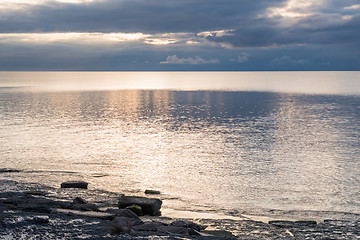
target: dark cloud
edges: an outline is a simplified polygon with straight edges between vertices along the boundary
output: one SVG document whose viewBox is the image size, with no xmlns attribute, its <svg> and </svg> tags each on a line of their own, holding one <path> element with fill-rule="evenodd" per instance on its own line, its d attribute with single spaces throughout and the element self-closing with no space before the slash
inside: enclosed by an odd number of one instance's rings
<svg viewBox="0 0 360 240">
<path fill-rule="evenodd" d="M 327 15 L 323 16 L 315 15 L 299 21 L 297 24 L 289 26 L 283 26 L 279 21 L 279 19 L 258 19 L 251 21 L 249 25 L 239 26 L 229 35 L 223 36 L 211 35 L 207 37 L 209 41 L 226 44 L 236 47 L 264 47 L 288 45 L 315 44 L 349 44 L 360 45 L 360 15 L 356 15 L 347 20 L 338 15 Z"/>
<path fill-rule="evenodd" d="M 131 41 L 120 39 L 113 41 L 101 39 L 93 40 L 87 35 L 71 40 L 52 40 L 30 41 L 0 34 L 0 70 L 175 70 L 360 70 L 360 11 L 354 7 L 359 2 L 354 0 L 339 1 L 327 0 L 325 5 L 318 4 L 314 9 L 294 9 L 301 14 L 310 14 L 295 18 L 273 15 L 268 7 L 285 7 L 287 0 L 183 0 L 179 1 L 159 0 L 107 0 L 83 4 L 74 4 L 49 1 L 41 5 L 33 5 L 23 4 L 21 8 L 0 10 L 0 33 L 95 32 L 103 33 L 116 32 L 135 33 L 139 32 L 152 35 L 146 39 Z M 171 44 L 153 45 L 165 39 Z"/>
<path fill-rule="evenodd" d="M 179 1 L 157 0 L 110 0 L 83 4 L 71 4 L 67 3 L 51 2 L 41 5 L 23 5 L 23 8 L 11 11 L 7 10 L 1 13 L 0 32 L 66 32 L 70 31 L 81 32 L 144 32 L 148 33 L 175 32 L 198 32 L 212 30 L 233 28 L 253 18 L 264 11 L 267 7 L 281 4 L 285 0 L 275 0 L 271 1 L 263 0 L 185 0 Z"/>
</svg>

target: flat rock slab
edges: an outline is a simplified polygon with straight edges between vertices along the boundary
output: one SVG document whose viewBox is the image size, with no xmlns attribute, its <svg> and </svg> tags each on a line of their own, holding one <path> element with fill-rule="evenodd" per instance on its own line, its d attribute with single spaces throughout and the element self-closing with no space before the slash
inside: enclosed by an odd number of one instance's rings
<svg viewBox="0 0 360 240">
<path fill-rule="evenodd" d="M 125 208 L 132 205 L 137 205 L 141 207 L 142 209 L 142 213 L 145 215 L 150 215 L 152 216 L 157 215 L 161 207 L 162 203 L 161 199 L 153 198 L 140 197 L 132 196 L 121 196 L 118 204 L 120 209 L 121 208 Z"/>
<path fill-rule="evenodd" d="M 167 226 L 160 226 L 157 228 L 157 232 L 169 234 L 175 234 L 186 235 L 190 235 L 188 229 L 184 227 Z"/>
<path fill-rule="evenodd" d="M 159 227 L 165 226 L 165 224 L 160 222 L 148 222 L 140 225 L 134 226 L 131 228 L 136 231 L 154 232 L 156 232 Z"/>
<path fill-rule="evenodd" d="M 78 188 L 87 189 L 88 187 L 88 183 L 83 181 L 67 181 L 69 182 L 65 182 L 61 183 L 61 188 Z"/>
<path fill-rule="evenodd" d="M 269 224 L 279 227 L 286 228 L 298 227 L 315 226 L 317 225 L 317 222 L 315 221 L 291 221 L 279 220 L 275 220 L 273 221 L 269 221 Z"/>
<path fill-rule="evenodd" d="M 53 209 L 52 213 L 65 214 L 66 215 L 83 217 L 94 218 L 105 220 L 112 220 L 115 218 L 115 214 L 107 213 L 103 212 L 89 211 L 82 211 L 66 209 Z"/>
</svg>

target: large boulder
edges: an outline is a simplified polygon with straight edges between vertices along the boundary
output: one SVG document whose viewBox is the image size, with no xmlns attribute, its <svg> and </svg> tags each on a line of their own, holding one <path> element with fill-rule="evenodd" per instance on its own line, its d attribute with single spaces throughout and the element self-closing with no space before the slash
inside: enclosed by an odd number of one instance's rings
<svg viewBox="0 0 360 240">
<path fill-rule="evenodd" d="M 136 205 L 140 206 L 144 215 L 149 215 L 153 216 L 158 215 L 160 209 L 162 204 L 162 202 L 160 199 L 154 198 L 139 197 L 133 196 L 122 196 L 119 198 L 119 202 L 118 204 L 119 208 L 125 208 L 132 205 Z"/>
<path fill-rule="evenodd" d="M 88 187 L 88 183 L 83 181 L 69 181 L 61 183 L 61 188 L 78 188 L 87 189 Z"/>
</svg>

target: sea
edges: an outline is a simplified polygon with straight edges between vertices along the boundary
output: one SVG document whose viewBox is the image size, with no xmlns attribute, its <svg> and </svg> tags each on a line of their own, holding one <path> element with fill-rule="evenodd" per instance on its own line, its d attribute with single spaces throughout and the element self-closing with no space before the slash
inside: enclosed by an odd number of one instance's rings
<svg viewBox="0 0 360 240">
<path fill-rule="evenodd" d="M 72 180 L 82 180 L 89 183 L 89 188 L 129 194 L 140 195 L 147 189 L 159 190 L 164 201 L 163 208 L 172 210 L 208 213 L 222 213 L 229 216 L 269 216 L 275 212 L 304 214 L 323 212 L 360 214 L 360 72 L 319 72 L 0 72 L 0 168 L 18 170 L 20 172 L 4 172 L 0 174 L 0 179 L 40 183 L 59 188 L 61 182 Z"/>
</svg>

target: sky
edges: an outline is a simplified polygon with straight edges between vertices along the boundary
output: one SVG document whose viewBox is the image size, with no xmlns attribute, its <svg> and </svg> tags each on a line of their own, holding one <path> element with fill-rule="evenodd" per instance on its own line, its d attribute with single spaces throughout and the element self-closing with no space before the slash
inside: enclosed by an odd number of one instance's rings
<svg viewBox="0 0 360 240">
<path fill-rule="evenodd" d="M 292 71 L 360 71 L 360 0 L 168 0 L 0 0 L 0 70 L 36 70 L 133 71 Z"/>
</svg>

